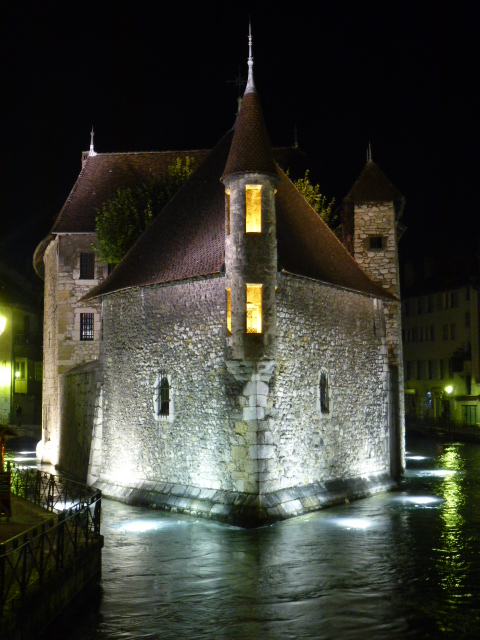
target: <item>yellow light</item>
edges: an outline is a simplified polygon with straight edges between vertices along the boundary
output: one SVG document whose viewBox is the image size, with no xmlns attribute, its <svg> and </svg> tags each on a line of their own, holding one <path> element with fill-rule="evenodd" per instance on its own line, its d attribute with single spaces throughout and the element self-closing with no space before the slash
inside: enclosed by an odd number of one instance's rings
<svg viewBox="0 0 480 640">
<path fill-rule="evenodd" d="M 246 329 L 247 333 L 262 333 L 262 284 L 246 284 Z"/>
<path fill-rule="evenodd" d="M 262 185 L 246 185 L 246 233 L 261 233 L 261 193 Z"/>
<path fill-rule="evenodd" d="M 5 363 L 5 364 L 1 365 L 0 368 L 0 386 L 6 387 L 10 386 L 11 381 L 10 374 L 11 376 L 10 369 L 10 365 Z"/>
<path fill-rule="evenodd" d="M 449 385 L 445 387 L 445 391 L 447 394 L 451 394 L 453 391 L 453 386 L 451 385 Z"/>
<path fill-rule="evenodd" d="M 20 373 L 21 372 L 17 371 L 15 373 L 15 378 L 18 378 L 16 379 L 20 378 Z"/>
<path fill-rule="evenodd" d="M 227 323 L 227 331 L 230 335 L 231 333 L 231 290 L 230 288 L 226 288 L 226 303 L 227 307 L 226 311 L 227 319 L 226 317 Z"/>
<path fill-rule="evenodd" d="M 6 319 L 4 316 L 0 316 L 0 335 L 4 332 L 6 324 Z"/>
</svg>

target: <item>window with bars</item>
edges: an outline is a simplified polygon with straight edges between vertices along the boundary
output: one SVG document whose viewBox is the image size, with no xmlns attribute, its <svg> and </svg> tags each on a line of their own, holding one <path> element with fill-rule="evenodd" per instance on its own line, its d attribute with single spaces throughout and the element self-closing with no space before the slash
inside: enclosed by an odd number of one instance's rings
<svg viewBox="0 0 480 640">
<path fill-rule="evenodd" d="M 158 376 L 155 385 L 155 392 L 153 398 L 153 402 L 155 410 L 155 415 L 157 419 L 169 420 L 172 416 L 172 403 L 170 383 L 167 374 L 162 372 Z"/>
<path fill-rule="evenodd" d="M 329 391 L 328 374 L 322 371 L 320 375 L 319 389 L 320 399 L 320 409 L 322 413 L 329 413 L 330 408 L 329 403 Z"/>
<path fill-rule="evenodd" d="M 94 313 L 80 313 L 80 341 L 94 341 Z"/>
<path fill-rule="evenodd" d="M 93 252 L 87 253 L 80 253 L 80 272 L 79 279 L 94 279 L 95 271 L 95 256 Z"/>
</svg>

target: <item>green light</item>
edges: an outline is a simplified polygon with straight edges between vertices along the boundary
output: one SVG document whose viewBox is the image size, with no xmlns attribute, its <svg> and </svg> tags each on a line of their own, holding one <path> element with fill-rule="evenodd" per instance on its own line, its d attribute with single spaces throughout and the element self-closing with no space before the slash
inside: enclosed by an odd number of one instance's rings
<svg viewBox="0 0 480 640">
<path fill-rule="evenodd" d="M 447 394 L 451 394 L 453 391 L 453 386 L 451 385 L 449 385 L 445 387 L 445 391 Z"/>
</svg>

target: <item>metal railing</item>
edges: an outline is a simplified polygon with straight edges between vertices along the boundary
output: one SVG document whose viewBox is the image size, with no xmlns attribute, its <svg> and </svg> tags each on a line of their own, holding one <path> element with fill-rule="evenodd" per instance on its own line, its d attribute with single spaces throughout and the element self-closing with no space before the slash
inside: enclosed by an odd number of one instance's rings
<svg viewBox="0 0 480 640">
<path fill-rule="evenodd" d="M 11 465 L 12 481 L 12 493 L 52 512 L 51 518 L 0 545 L 0 616 L 8 604 L 13 609 L 24 602 L 28 589 L 35 585 L 41 585 L 54 572 L 58 572 L 74 559 L 79 557 L 100 538 L 101 501 L 101 493 L 78 483 L 60 478 L 34 469 L 24 469 Z"/>
</svg>

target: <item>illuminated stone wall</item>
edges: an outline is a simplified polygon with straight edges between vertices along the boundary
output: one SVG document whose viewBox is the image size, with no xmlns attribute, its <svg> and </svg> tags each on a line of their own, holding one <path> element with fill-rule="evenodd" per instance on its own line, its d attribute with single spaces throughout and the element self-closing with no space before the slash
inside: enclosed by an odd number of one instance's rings
<svg viewBox="0 0 480 640">
<path fill-rule="evenodd" d="M 227 372 L 225 364 L 226 342 L 226 311 L 225 278 L 215 277 L 210 279 L 167 286 L 155 286 L 109 295 L 104 300 L 104 338 L 101 357 L 104 378 L 103 439 L 103 479 L 130 485 L 144 479 L 201 487 L 231 489 L 232 449 L 238 438 L 235 432 L 235 418 L 242 414 L 236 399 L 242 394 L 242 386 Z M 154 397 L 156 380 L 161 372 L 169 376 L 172 405 L 169 417 L 155 417 Z"/>
<path fill-rule="evenodd" d="M 310 280 L 284 275 L 279 278 L 277 297 L 277 371 L 272 383 L 263 425 L 263 442 L 268 452 L 260 467 L 260 489 L 263 494 L 284 488 L 337 479 L 346 479 L 371 473 L 389 473 L 389 450 L 387 404 L 388 367 L 382 304 L 369 297 L 323 285 Z M 320 412 L 319 383 L 321 371 L 327 373 L 329 384 L 329 413 Z"/>
<path fill-rule="evenodd" d="M 56 464 L 58 460 L 59 424 L 58 376 L 75 365 L 97 359 L 99 354 L 100 316 L 100 301 L 84 303 L 80 300 L 90 289 L 105 278 L 107 266 L 96 261 L 95 280 L 79 280 L 79 253 L 92 251 L 91 245 L 95 242 L 95 234 L 58 235 L 50 243 L 44 255 L 45 273 L 44 318 L 44 364 L 42 430 L 42 448 L 40 452 L 44 460 Z M 80 341 L 80 312 L 94 312 L 94 341 Z"/>
</svg>

